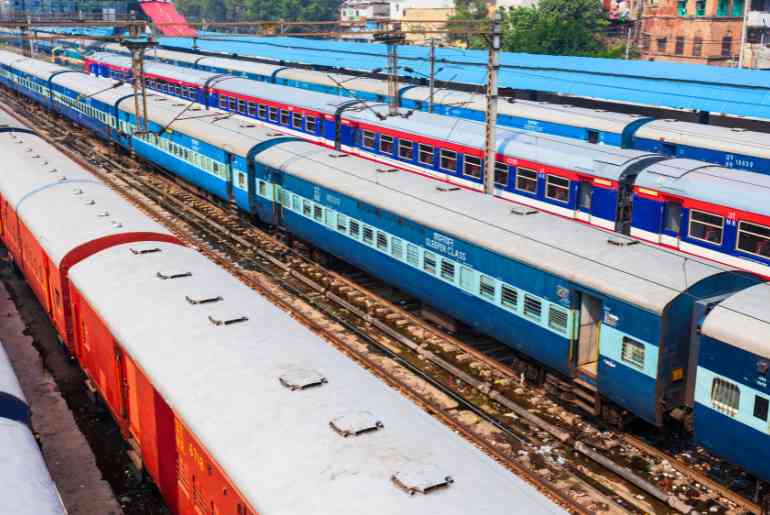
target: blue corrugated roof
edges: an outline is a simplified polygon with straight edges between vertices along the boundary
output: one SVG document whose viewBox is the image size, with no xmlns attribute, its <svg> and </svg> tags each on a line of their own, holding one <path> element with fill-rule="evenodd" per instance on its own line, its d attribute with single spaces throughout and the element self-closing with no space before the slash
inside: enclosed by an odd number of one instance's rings
<svg viewBox="0 0 770 515">
<path fill-rule="evenodd" d="M 509 88 L 537 90 L 552 93 L 682 109 L 695 109 L 734 115 L 770 119 L 770 72 L 673 63 L 509 53 L 502 53 L 501 58 L 500 86 Z M 196 44 L 201 50 L 362 71 L 386 67 L 386 46 L 379 44 L 318 40 L 290 37 L 259 37 L 209 33 L 202 33 L 207 39 L 197 39 Z M 485 51 L 450 48 L 437 48 L 438 79 L 474 85 L 484 84 L 486 80 L 485 67 L 487 56 Z M 399 49 L 400 63 L 424 74 L 429 74 L 428 47 L 402 45 Z M 160 44 L 169 47 L 192 48 L 192 40 L 184 38 L 160 38 Z"/>
</svg>

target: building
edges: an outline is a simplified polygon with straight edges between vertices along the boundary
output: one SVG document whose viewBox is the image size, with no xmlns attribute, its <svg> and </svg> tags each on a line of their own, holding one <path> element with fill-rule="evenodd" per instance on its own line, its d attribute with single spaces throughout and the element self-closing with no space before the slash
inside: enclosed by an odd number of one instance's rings
<svg viewBox="0 0 770 515">
<path fill-rule="evenodd" d="M 448 35 L 432 32 L 446 30 L 446 21 L 455 14 L 455 9 L 451 7 L 447 8 L 415 8 L 404 9 L 401 13 L 401 29 L 406 32 L 406 42 L 412 44 L 428 44 L 432 38 L 439 42 L 445 42 Z M 424 30 L 426 33 L 419 33 Z"/>
<path fill-rule="evenodd" d="M 638 42 L 642 59 L 708 64 L 722 66 L 738 66 L 743 31 L 744 15 L 747 12 L 747 34 L 744 49 L 744 66 L 767 67 L 764 63 L 768 55 L 770 20 L 770 0 L 644 0 Z"/>
<path fill-rule="evenodd" d="M 361 0 L 347 0 L 342 3 L 340 7 L 340 20 L 344 22 L 348 22 L 367 21 L 379 19 L 387 19 L 390 15 L 390 2 L 382 0 L 375 0 L 371 1 Z"/>
<path fill-rule="evenodd" d="M 113 19 L 118 18 L 125 19 L 131 9 L 138 9 L 138 3 L 134 0 L 7 0 L 1 11 L 4 18 L 25 18 L 29 16 L 40 19 L 49 19 L 53 18 L 64 19 L 80 18 L 85 19 Z"/>
</svg>

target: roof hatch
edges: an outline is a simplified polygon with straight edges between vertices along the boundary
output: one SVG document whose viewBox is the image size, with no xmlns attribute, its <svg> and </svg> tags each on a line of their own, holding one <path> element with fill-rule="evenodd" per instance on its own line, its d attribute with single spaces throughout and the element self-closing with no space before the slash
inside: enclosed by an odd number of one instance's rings
<svg viewBox="0 0 770 515">
<path fill-rule="evenodd" d="M 248 317 L 244 315 L 230 315 L 220 316 L 210 315 L 208 318 L 211 323 L 217 326 L 230 325 L 243 322 L 248 321 Z"/>
<path fill-rule="evenodd" d="M 158 277 L 164 280 L 181 278 L 188 277 L 192 276 L 192 273 L 188 271 L 166 271 L 162 272 L 157 272 L 157 277 Z"/>
<path fill-rule="evenodd" d="M 287 371 L 279 377 L 279 380 L 283 386 L 293 391 L 319 386 L 327 383 L 327 379 L 317 371 L 297 368 Z"/>
<path fill-rule="evenodd" d="M 442 185 L 438 185 L 440 186 L 436 186 L 436 190 L 440 192 L 451 192 L 460 190 L 460 187 L 456 186 Z"/>
<path fill-rule="evenodd" d="M 152 246 L 141 246 L 137 247 L 130 247 L 131 253 L 135 255 L 141 255 L 161 252 L 160 248 Z"/>
<path fill-rule="evenodd" d="M 410 495 L 415 495 L 416 493 L 427 494 L 438 489 L 445 488 L 452 484 L 455 481 L 449 476 L 444 474 L 434 466 L 425 466 L 413 463 L 409 463 L 397 473 L 391 476 L 391 481 L 397 486 L 406 492 Z"/>
<path fill-rule="evenodd" d="M 328 423 L 332 429 L 343 437 L 356 436 L 366 433 L 376 431 L 384 427 L 383 423 L 379 420 L 371 413 L 367 411 L 346 414 L 333 419 Z"/>
<path fill-rule="evenodd" d="M 621 247 L 625 247 L 639 244 L 640 242 L 638 240 L 634 240 L 620 237 L 610 237 L 607 241 L 608 244 L 615 246 Z"/>
<path fill-rule="evenodd" d="M 536 209 L 524 206 L 513 206 L 510 211 L 510 213 L 519 216 L 525 216 L 534 215 L 540 212 Z"/>
<path fill-rule="evenodd" d="M 199 295 L 191 296 L 187 295 L 189 296 L 185 296 L 187 302 L 193 305 L 205 304 L 218 302 L 223 300 L 223 296 L 213 296 Z"/>
</svg>

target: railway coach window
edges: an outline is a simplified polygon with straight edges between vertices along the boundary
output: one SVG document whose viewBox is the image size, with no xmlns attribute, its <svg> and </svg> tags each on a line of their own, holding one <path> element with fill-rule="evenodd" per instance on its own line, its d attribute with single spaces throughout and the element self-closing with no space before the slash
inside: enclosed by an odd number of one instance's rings
<svg viewBox="0 0 770 515">
<path fill-rule="evenodd" d="M 671 201 L 665 203 L 664 214 L 664 229 L 675 234 L 679 234 L 681 227 L 681 220 L 682 206 L 677 202 L 669 202 Z"/>
<path fill-rule="evenodd" d="M 380 138 L 380 152 L 391 155 L 393 154 L 393 139 L 391 136 L 381 135 Z"/>
<path fill-rule="evenodd" d="M 495 300 L 496 296 L 496 285 L 495 280 L 489 277 L 484 275 L 479 275 L 479 293 L 481 296 L 490 300 Z"/>
<path fill-rule="evenodd" d="M 453 282 L 455 281 L 455 264 L 447 259 L 442 259 L 441 264 L 441 277 L 446 280 Z"/>
<path fill-rule="evenodd" d="M 220 96 L 219 99 L 219 107 L 226 110 L 228 107 L 228 101 L 227 97 L 223 96 Z"/>
<path fill-rule="evenodd" d="M 351 219 L 349 223 L 350 236 L 356 239 L 358 239 L 359 238 L 360 228 L 359 222 L 355 220 Z"/>
<path fill-rule="evenodd" d="M 527 294 L 525 294 L 524 299 L 524 315 L 536 321 L 540 321 L 542 316 L 542 307 L 543 309 L 542 301 Z"/>
<path fill-rule="evenodd" d="M 758 418 L 766 422 L 768 418 L 769 403 L 768 399 L 759 396 L 755 396 L 754 411 L 754 417 Z"/>
<path fill-rule="evenodd" d="M 236 111 L 237 107 L 237 99 L 233 97 L 230 97 L 229 100 L 229 107 L 230 111 Z"/>
<path fill-rule="evenodd" d="M 738 250 L 765 258 L 770 258 L 770 228 L 765 226 L 750 223 L 741 221 L 739 225 L 737 246 Z"/>
<path fill-rule="evenodd" d="M 622 343 L 621 356 L 622 361 L 633 366 L 638 369 L 643 369 L 645 361 L 645 348 L 643 344 L 627 337 L 623 337 Z"/>
<path fill-rule="evenodd" d="M 267 108 L 264 104 L 259 104 L 258 107 L 258 117 L 264 120 L 267 116 Z"/>
<path fill-rule="evenodd" d="M 733 417 L 737 415 L 740 405 L 740 391 L 737 385 L 728 381 L 718 378 L 714 378 L 712 382 L 711 395 L 712 405 L 714 409 L 722 413 Z"/>
<path fill-rule="evenodd" d="M 690 210 L 689 237 L 718 245 L 722 244 L 723 238 L 724 218 L 720 216 L 698 211 Z"/>
<path fill-rule="evenodd" d="M 464 175 L 480 179 L 481 177 L 482 163 L 481 159 L 473 156 L 465 155 L 464 158 L 463 171 Z"/>
<path fill-rule="evenodd" d="M 413 266 L 418 267 L 419 265 L 419 248 L 411 243 L 408 243 L 407 246 L 406 258 L 407 262 Z"/>
<path fill-rule="evenodd" d="M 368 149 L 375 149 L 375 133 L 367 130 L 362 130 L 362 147 Z"/>
<path fill-rule="evenodd" d="M 257 115 L 257 104 L 253 103 L 254 102 L 249 102 L 248 105 L 248 115 L 254 117 Z"/>
<path fill-rule="evenodd" d="M 547 175 L 546 188 L 546 197 L 559 202 L 566 203 L 569 201 L 569 197 L 570 181 L 561 177 L 550 175 Z"/>
<path fill-rule="evenodd" d="M 306 116 L 305 119 L 305 130 L 310 133 L 314 133 L 316 132 L 317 124 L 317 118 L 312 116 Z"/>
<path fill-rule="evenodd" d="M 419 150 L 418 159 L 421 164 L 432 166 L 434 158 L 434 147 L 430 145 L 423 144 L 419 144 Z"/>
<path fill-rule="evenodd" d="M 391 255 L 397 259 L 402 260 L 404 256 L 404 245 L 402 240 L 396 237 L 391 237 Z"/>
<path fill-rule="evenodd" d="M 494 180 L 497 185 L 502 186 L 507 186 L 508 182 L 509 174 L 508 166 L 505 162 L 495 161 L 495 167 Z"/>
<path fill-rule="evenodd" d="M 387 252 L 388 248 L 388 239 L 386 234 L 380 231 L 377 231 L 376 236 L 376 245 L 378 249 Z"/>
<path fill-rule="evenodd" d="M 268 111 L 269 113 L 269 121 L 277 123 L 278 121 L 278 109 L 274 107 L 269 107 Z"/>
<path fill-rule="evenodd" d="M 399 158 L 406 160 L 413 160 L 413 155 L 414 145 L 412 141 L 400 139 L 399 142 L 399 147 L 398 152 Z"/>
<path fill-rule="evenodd" d="M 518 291 L 515 289 L 506 285 L 501 285 L 501 303 L 504 307 L 509 308 L 515 310 L 518 308 Z"/>
<path fill-rule="evenodd" d="M 298 113 L 293 113 L 292 118 L 292 124 L 293 128 L 301 130 L 303 129 L 303 118 L 302 114 Z"/>
<path fill-rule="evenodd" d="M 538 184 L 537 179 L 537 173 L 536 171 L 524 168 L 518 168 L 516 174 L 516 189 L 522 191 L 533 194 L 537 193 L 537 188 Z"/>
<path fill-rule="evenodd" d="M 425 250 L 423 257 L 423 268 L 425 272 L 432 274 L 436 274 L 436 258 L 434 254 Z"/>
<path fill-rule="evenodd" d="M 362 234 L 362 238 L 363 242 L 371 245 L 374 241 L 374 230 L 370 227 L 365 225 L 363 228 Z"/>
<path fill-rule="evenodd" d="M 347 216 L 340 213 L 338 213 L 337 218 L 337 230 L 342 233 L 346 233 L 347 232 L 348 224 L 348 218 Z"/>
<path fill-rule="evenodd" d="M 560 332 L 561 333 L 566 334 L 569 316 L 567 311 L 561 308 L 552 305 L 549 307 L 548 318 L 548 324 L 550 328 Z"/>
<path fill-rule="evenodd" d="M 450 171 L 456 174 L 457 168 L 457 153 L 450 150 L 442 149 L 440 155 L 440 168 L 443 170 Z"/>
<path fill-rule="evenodd" d="M 238 100 L 238 112 L 242 114 L 246 114 L 247 110 L 246 109 L 246 102 L 243 100 Z"/>
<path fill-rule="evenodd" d="M 474 281 L 474 272 L 469 268 L 462 266 L 460 269 L 460 274 L 459 281 L 462 288 L 468 291 L 473 291 Z"/>
<path fill-rule="evenodd" d="M 281 110 L 280 113 L 280 124 L 285 126 L 289 126 L 290 125 L 289 120 L 290 122 L 290 113 L 286 110 Z"/>
<path fill-rule="evenodd" d="M 323 221 L 324 216 L 323 215 L 323 208 L 317 205 L 313 206 L 313 216 L 315 220 L 319 222 Z"/>
<path fill-rule="evenodd" d="M 303 215 L 307 217 L 311 217 L 312 213 L 312 209 L 311 205 L 309 201 L 303 199 Z"/>
</svg>

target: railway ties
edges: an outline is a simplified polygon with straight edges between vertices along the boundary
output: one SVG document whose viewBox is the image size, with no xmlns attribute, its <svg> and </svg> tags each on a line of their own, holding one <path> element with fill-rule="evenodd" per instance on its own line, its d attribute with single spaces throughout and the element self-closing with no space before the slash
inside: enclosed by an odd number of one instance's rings
<svg viewBox="0 0 770 515">
<path fill-rule="evenodd" d="M 686 512 L 694 508 L 684 500 L 674 507 L 612 472 L 597 467 L 597 461 L 586 458 L 591 453 L 607 457 L 622 468 L 629 468 L 624 457 L 606 446 L 607 434 L 545 395 L 544 391 L 521 380 L 521 372 L 505 366 L 516 359 L 510 350 L 491 340 L 481 340 L 475 348 L 449 335 L 410 312 L 408 300 L 393 302 L 370 290 L 380 287 L 375 279 L 359 272 L 338 273 L 309 258 L 306 252 L 300 252 L 233 215 L 229 207 L 216 205 L 172 178 L 145 172 L 142 163 L 114 153 L 114 149 L 88 140 L 86 135 L 70 148 L 61 150 L 78 154 L 81 162 L 89 156 L 98 157 L 89 168 L 155 219 L 170 225 L 173 231 L 286 310 L 323 333 L 348 354 L 453 427 L 459 433 L 535 485 L 561 505 L 576 513 L 602 513 Z M 697 505 L 697 510 L 718 513 L 758 512 L 752 502 L 739 503 L 718 491 L 719 485 L 707 484 L 715 499 L 711 505 Z M 657 466 L 668 457 L 635 447 L 633 442 L 615 434 L 608 439 L 621 444 Z M 50 134 L 61 132 L 42 110 L 29 110 L 30 116 Z M 295 300 L 303 300 L 316 314 L 299 308 Z M 662 498 L 672 493 L 654 485 Z M 453 399 L 449 409 L 437 398 Z M 575 441 L 583 441 L 585 447 L 576 448 Z M 359 342 L 356 346 L 344 343 L 354 339 Z M 693 485 L 705 483 L 693 478 Z M 687 477 L 684 465 L 680 474 Z M 407 380 L 406 371 L 414 377 Z"/>
</svg>

